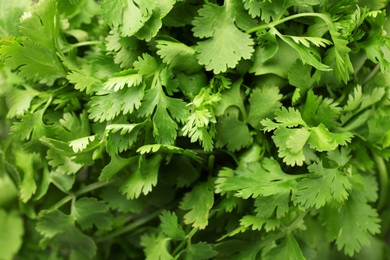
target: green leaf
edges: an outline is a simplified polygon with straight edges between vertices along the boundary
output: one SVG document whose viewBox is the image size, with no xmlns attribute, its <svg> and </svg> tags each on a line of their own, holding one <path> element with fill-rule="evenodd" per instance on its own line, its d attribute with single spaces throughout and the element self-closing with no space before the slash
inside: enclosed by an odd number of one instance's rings
<svg viewBox="0 0 390 260">
<path fill-rule="evenodd" d="M 160 223 L 160 225 L 163 233 L 168 237 L 174 240 L 183 240 L 185 237 L 185 233 L 182 227 L 178 224 L 178 220 L 177 216 L 173 211 L 172 213 L 168 211 L 163 211 L 160 216 L 161 225 Z"/>
<path fill-rule="evenodd" d="M 70 83 L 74 84 L 74 88 L 77 90 L 86 92 L 86 94 L 91 94 L 97 91 L 101 85 L 102 83 L 99 79 L 84 72 L 74 71 L 69 73 L 66 77 L 69 81 Z"/>
<path fill-rule="evenodd" d="M 229 151 L 236 151 L 248 146 L 252 143 L 252 138 L 249 131 L 248 125 L 244 122 L 238 119 L 238 113 L 231 112 L 233 113 L 229 113 L 221 118 L 216 126 L 217 135 L 216 136 L 217 141 L 216 144 L 217 147 L 221 147 L 226 146 Z"/>
<path fill-rule="evenodd" d="M 72 225 L 72 219 L 68 216 L 64 214 L 60 211 L 56 210 L 54 211 L 42 214 L 39 218 L 36 227 L 37 231 L 45 237 L 48 238 L 52 238 L 59 234 L 63 233 L 64 231 Z"/>
<path fill-rule="evenodd" d="M 34 89 L 29 87 L 25 87 L 25 89 L 21 90 L 17 89 L 13 90 L 9 96 L 7 97 L 7 101 L 9 108 L 7 115 L 6 114 L 7 118 L 11 118 L 24 115 L 29 109 L 31 105 L 31 101 L 38 95 L 39 95 L 39 92 Z"/>
<path fill-rule="evenodd" d="M 97 228 L 105 230 L 109 229 L 111 224 L 111 220 L 107 205 L 103 201 L 99 201 L 94 198 L 90 198 L 84 197 L 74 202 L 72 215 L 75 219 L 80 225 L 84 229 L 90 229 L 94 224 Z"/>
<path fill-rule="evenodd" d="M 337 168 L 325 168 L 322 162 L 318 162 L 311 164 L 308 168 L 311 173 L 305 178 L 301 179 L 298 183 L 297 190 L 295 194 L 294 202 L 307 209 L 312 207 L 319 208 L 324 206 L 331 201 L 335 201 L 340 203 L 343 202 L 349 198 L 349 191 L 351 190 L 352 186 L 350 179 L 345 173 Z"/>
<path fill-rule="evenodd" d="M 213 183 L 210 181 L 204 182 L 195 186 L 192 190 L 185 195 L 180 205 L 181 209 L 188 211 L 184 216 L 184 222 L 187 224 L 191 224 L 195 228 L 204 229 L 207 227 L 210 210 L 214 204 L 214 200 Z"/>
<path fill-rule="evenodd" d="M 204 242 L 199 242 L 199 243 L 188 245 L 187 249 L 186 250 L 186 258 L 190 260 L 201 260 L 210 259 L 218 255 L 218 252 L 214 250 L 212 246 L 211 245 Z"/>
<path fill-rule="evenodd" d="M 106 38 L 106 47 L 108 51 L 113 53 L 114 57 L 114 62 L 120 65 L 121 68 L 129 68 L 136 61 L 138 57 L 141 53 L 141 46 L 142 46 L 140 41 L 134 37 L 121 37 L 120 32 L 116 29 L 112 29 L 109 34 Z"/>
<path fill-rule="evenodd" d="M 350 142 L 353 136 L 353 134 L 349 132 L 339 133 L 331 133 L 322 123 L 318 126 L 310 129 L 310 133 L 309 144 L 312 149 L 316 149 L 318 151 L 330 151 L 335 149 L 340 145 L 345 145 Z"/>
<path fill-rule="evenodd" d="M 83 167 L 83 164 L 75 162 L 75 156 L 71 156 L 64 154 L 59 153 L 51 149 L 49 149 L 47 153 L 46 159 L 48 160 L 48 164 L 55 169 L 56 172 L 62 174 L 68 175 L 75 174 Z"/>
<path fill-rule="evenodd" d="M 161 155 L 158 154 L 149 159 L 145 159 L 142 157 L 140 157 L 139 165 L 136 171 L 131 173 L 131 174 L 124 182 L 121 187 L 122 194 L 125 194 L 128 199 L 132 199 L 137 198 L 142 194 L 146 195 L 152 191 L 153 187 L 157 184 L 159 167 L 162 159 Z"/>
<path fill-rule="evenodd" d="M 324 209 L 322 220 L 326 220 L 326 228 L 328 236 L 333 240 L 336 240 L 336 243 L 338 250 L 344 250 L 345 253 L 351 257 L 363 247 L 361 246 L 369 246 L 373 235 L 380 233 L 380 220 L 377 211 L 373 208 L 355 191 L 340 209 L 336 209 L 328 207 Z"/>
<path fill-rule="evenodd" d="M 158 50 L 157 53 L 162 59 L 164 63 L 168 64 L 170 67 L 175 68 L 179 70 L 185 71 L 190 73 L 198 71 L 201 68 L 197 61 L 194 57 L 195 53 L 195 49 L 184 44 L 180 42 L 171 41 L 163 40 L 158 40 L 156 46 Z"/>
<path fill-rule="evenodd" d="M 295 260 L 304 260 L 306 259 L 303 254 L 300 247 L 293 234 L 289 233 L 288 233 L 286 237 L 281 244 L 278 245 L 272 249 L 264 256 L 264 260 L 278 259 Z"/>
<path fill-rule="evenodd" d="M 156 4 L 152 1 L 139 1 L 133 0 L 129 1 L 121 0 L 117 0 L 111 1 L 104 1 L 101 3 L 104 17 L 112 27 L 117 28 L 121 31 L 121 36 L 131 36 L 138 32 L 151 17 L 153 13 L 152 11 Z"/>
<path fill-rule="evenodd" d="M 199 10 L 199 16 L 195 18 L 193 22 L 194 26 L 193 31 L 195 36 L 201 38 L 210 38 L 199 42 L 196 48 L 197 56 L 200 64 L 205 65 L 207 70 L 211 70 L 216 74 L 224 72 L 229 68 L 234 68 L 241 59 L 249 59 L 252 55 L 253 51 L 253 41 L 249 35 L 239 30 L 234 23 L 235 21 L 230 12 L 231 0 L 225 2 L 225 6 L 219 6 L 212 4 L 208 4 Z"/>
<path fill-rule="evenodd" d="M 47 51 L 47 49 L 29 39 L 24 38 L 20 41 L 9 38 L 10 39 L 4 39 L 0 44 L 0 54 L 6 65 L 14 70 L 18 71 L 20 76 L 26 79 L 49 85 L 53 85 L 54 81 L 59 78 L 67 76 L 56 54 Z"/>
<path fill-rule="evenodd" d="M 274 212 L 275 212 L 276 217 L 279 219 L 285 216 L 288 212 L 290 208 L 290 190 L 286 190 L 286 191 L 275 194 L 268 196 L 260 196 L 256 198 L 255 203 L 256 208 L 255 211 L 260 218 L 271 218 Z"/>
<path fill-rule="evenodd" d="M 8 212 L 8 213 L 4 210 L 0 208 L 0 240 L 2 241 L 0 244 L 0 259 L 10 260 L 15 258 L 23 243 L 23 236 L 24 232 L 23 221 L 21 217 L 15 212 Z"/>
<path fill-rule="evenodd" d="M 25 203 L 30 200 L 37 190 L 37 186 L 35 178 L 35 168 L 34 166 L 37 155 L 24 152 L 21 150 L 15 152 L 15 163 L 18 168 L 22 170 L 22 181 L 19 188 L 21 201 Z"/>
<path fill-rule="evenodd" d="M 249 108 L 248 121 L 254 129 L 259 129 L 261 126 L 260 122 L 266 118 L 272 117 L 276 111 L 280 108 L 282 104 L 280 102 L 282 96 L 279 92 L 279 88 L 273 86 L 273 87 L 256 88 L 252 92 L 249 98 L 249 104 L 250 104 Z"/>
<path fill-rule="evenodd" d="M 137 87 L 126 88 L 116 92 L 112 92 L 106 95 L 93 96 L 89 102 L 89 118 L 95 121 L 100 122 L 109 121 L 121 114 L 130 114 L 141 106 L 141 100 L 144 95 L 142 85 Z"/>
<path fill-rule="evenodd" d="M 0 1 L 0 37 L 9 36 L 18 36 L 19 34 L 18 25 L 19 27 L 20 18 L 24 11 L 28 8 L 29 4 L 29 0 L 23 0 L 19 1 Z"/>
<path fill-rule="evenodd" d="M 114 77 L 110 78 L 103 84 L 103 88 L 107 90 L 112 90 L 116 92 L 124 88 L 125 86 L 130 87 L 137 86 L 141 84 L 142 80 L 142 76 L 138 74 L 133 70 L 127 70 L 129 71 L 124 71 L 120 73 L 119 73 Z"/>
<path fill-rule="evenodd" d="M 141 244 L 144 248 L 145 256 L 146 256 L 146 260 L 170 260 L 174 259 L 170 254 L 167 248 L 169 243 L 170 239 L 160 234 L 158 235 L 143 235 L 141 238 Z"/>
<path fill-rule="evenodd" d="M 261 164 L 257 162 L 239 166 L 234 172 L 233 176 L 230 174 L 226 175 L 226 171 L 220 171 L 218 179 L 216 181 L 216 193 L 230 192 L 230 191 L 234 192 L 235 196 L 246 199 L 250 197 L 256 198 L 261 195 L 266 196 L 287 192 L 288 194 L 295 186 L 295 181 L 296 177 L 293 175 L 288 175 L 282 171 L 277 161 L 269 158 L 264 158 Z"/>
<path fill-rule="evenodd" d="M 278 35 L 283 41 L 289 45 L 296 51 L 297 51 L 301 59 L 301 60 L 304 64 L 308 64 L 319 70 L 323 71 L 327 71 L 331 70 L 331 68 L 320 61 L 320 56 L 317 50 L 313 47 L 309 45 L 308 37 L 307 39 L 303 38 L 295 37 L 291 37 L 283 35 L 278 34 Z M 320 41 L 316 38 L 315 43 L 320 45 L 324 45 L 324 43 L 329 43 L 329 42 L 323 39 Z M 311 43 L 314 39 L 310 39 Z"/>
<path fill-rule="evenodd" d="M 53 52 L 55 49 L 55 42 L 59 36 L 59 32 L 56 28 L 56 24 L 55 21 L 57 17 L 57 0 L 44 0 L 46 1 L 41 1 L 32 7 L 30 12 L 21 19 L 20 26 L 20 32 L 34 42 L 48 49 Z M 57 56 L 52 56 L 55 58 Z"/>
</svg>

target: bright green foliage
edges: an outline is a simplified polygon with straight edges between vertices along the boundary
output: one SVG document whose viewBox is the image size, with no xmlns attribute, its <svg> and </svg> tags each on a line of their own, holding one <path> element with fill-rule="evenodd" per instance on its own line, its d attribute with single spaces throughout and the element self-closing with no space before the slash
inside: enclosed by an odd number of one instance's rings
<svg viewBox="0 0 390 260">
<path fill-rule="evenodd" d="M 8 213 L 4 210 L 0 210 L 0 231 L 1 229 L 0 237 L 2 242 L 0 248 L 1 253 L 0 255 L 2 259 L 13 259 L 14 257 L 20 249 L 22 245 L 23 241 L 22 239 L 24 231 L 22 218 L 15 212 Z"/>
<path fill-rule="evenodd" d="M 389 188 L 390 130 L 390 48 L 388 12 L 390 3 L 386 0 L 176 0 L 0 0 L 0 259 L 173 259 L 222 259 L 227 260 L 248 259 L 388 259 L 390 226 Z"/>
<path fill-rule="evenodd" d="M 197 56 L 200 64 L 205 65 L 207 70 L 211 70 L 216 74 L 224 72 L 229 68 L 234 68 L 241 59 L 250 59 L 253 52 L 253 41 L 249 35 L 244 33 L 236 26 L 235 22 L 239 25 L 239 19 L 246 19 L 242 17 L 238 18 L 238 13 L 236 9 L 239 5 L 235 5 L 236 0 L 226 0 L 224 6 L 218 6 L 214 4 L 205 5 L 202 9 L 199 10 L 199 15 L 193 22 L 194 26 L 193 31 L 195 36 L 201 38 L 210 38 L 199 42 L 196 48 Z"/>
<path fill-rule="evenodd" d="M 193 227 L 203 229 L 208 225 L 209 212 L 212 207 L 214 202 L 214 197 L 213 184 L 211 181 L 199 184 L 193 188 L 193 190 L 188 193 L 184 196 L 183 200 L 180 205 L 180 208 L 184 210 L 189 210 L 184 217 L 184 222 L 187 224 L 192 224 Z"/>
</svg>

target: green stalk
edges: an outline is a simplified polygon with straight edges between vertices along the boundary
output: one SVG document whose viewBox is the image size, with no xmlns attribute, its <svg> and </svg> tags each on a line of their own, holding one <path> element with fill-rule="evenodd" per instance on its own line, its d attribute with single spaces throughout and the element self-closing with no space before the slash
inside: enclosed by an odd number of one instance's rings
<svg viewBox="0 0 390 260">
<path fill-rule="evenodd" d="M 162 210 L 158 210 L 146 216 L 144 216 L 126 226 L 123 227 L 109 234 L 105 235 L 102 237 L 96 239 L 96 242 L 100 243 L 108 240 L 112 240 L 113 238 L 117 237 L 126 233 L 128 233 L 134 230 L 159 216 Z"/>
<path fill-rule="evenodd" d="M 382 209 L 385 205 L 387 201 L 388 191 L 388 187 L 389 181 L 387 169 L 385 162 L 383 158 L 373 153 L 374 160 L 375 160 L 379 175 L 379 183 L 380 187 L 379 196 L 377 207 L 378 209 Z"/>
<path fill-rule="evenodd" d="M 328 20 L 323 14 L 315 13 L 301 13 L 293 15 L 292 15 L 279 20 L 277 20 L 267 24 L 265 24 L 251 28 L 246 31 L 248 34 L 263 30 L 265 29 L 274 27 L 280 24 L 282 24 L 290 20 L 291 20 L 303 17 L 317 17 L 322 19 L 327 22 L 328 22 Z"/>
<path fill-rule="evenodd" d="M 92 191 L 103 187 L 106 186 L 112 182 L 96 182 L 84 187 L 77 191 L 73 193 L 68 195 L 56 203 L 51 207 L 47 210 L 50 211 L 48 212 L 53 211 L 61 207 L 72 200 L 73 199 L 79 196 L 87 193 Z"/>
</svg>

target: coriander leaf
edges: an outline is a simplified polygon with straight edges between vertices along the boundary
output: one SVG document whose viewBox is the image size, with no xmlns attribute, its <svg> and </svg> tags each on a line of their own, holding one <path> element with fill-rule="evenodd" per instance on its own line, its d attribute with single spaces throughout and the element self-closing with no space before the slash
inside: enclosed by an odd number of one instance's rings
<svg viewBox="0 0 390 260">
<path fill-rule="evenodd" d="M 44 1 L 40 1 L 35 5 L 33 6 L 31 11 L 24 15 L 22 17 L 20 24 L 20 32 L 27 37 L 33 42 L 40 45 L 46 49 L 48 49 L 52 52 L 56 51 L 55 43 L 60 37 L 56 26 L 60 26 L 56 24 L 57 12 L 57 0 L 46 0 Z M 54 54 L 52 58 L 57 58 Z M 42 52 L 41 55 L 43 56 L 45 52 Z"/>
<path fill-rule="evenodd" d="M 93 148 L 92 149 L 97 146 L 99 144 L 99 140 L 95 137 L 98 137 L 95 135 L 91 135 L 93 136 L 88 136 L 69 141 L 69 145 L 72 149 L 74 153 L 85 152 L 88 146 L 93 146 Z M 89 148 L 87 149 L 91 149 L 92 148 Z"/>
<path fill-rule="evenodd" d="M 75 201 L 73 205 L 72 214 L 74 218 L 80 225 L 84 229 L 90 229 L 94 224 L 97 228 L 105 230 L 109 229 L 111 224 L 111 220 L 107 205 L 103 201 L 99 201 L 94 198 L 85 197 Z"/>
<path fill-rule="evenodd" d="M 356 252 L 360 251 L 361 247 L 369 245 L 373 235 L 380 233 L 380 225 L 379 227 L 380 220 L 377 211 L 368 204 L 357 192 L 353 192 L 350 197 L 341 208 L 337 209 L 329 207 L 325 208 L 322 217 L 323 222 L 326 218 L 326 228 L 328 236 L 333 240 L 336 240 L 336 244 L 339 251 L 343 249 L 346 254 L 352 257 Z"/>
<path fill-rule="evenodd" d="M 337 133 L 332 133 L 321 123 L 318 127 L 313 127 L 309 130 L 311 131 L 309 140 L 309 144 L 311 148 L 316 150 L 319 151 L 330 151 L 335 149 L 340 145 L 345 145 L 350 142 L 353 136 L 353 134 L 349 132 Z"/>
<path fill-rule="evenodd" d="M 52 171 L 51 170 L 49 174 L 50 180 L 55 186 L 64 191 L 65 191 L 69 192 L 72 188 L 76 180 L 75 175 L 66 175 L 56 170 Z"/>
<path fill-rule="evenodd" d="M 260 17 L 264 22 L 268 23 L 272 20 L 274 20 L 281 17 L 281 16 L 285 11 L 288 8 L 287 3 L 290 1 L 280 0 L 273 0 L 272 2 L 261 0 L 243 0 L 245 9 L 247 9 L 249 13 L 252 17 Z"/>
<path fill-rule="evenodd" d="M 192 224 L 193 228 L 204 229 L 207 227 L 208 223 L 209 213 L 214 203 L 214 199 L 213 184 L 210 180 L 197 185 L 189 192 L 185 195 L 179 207 L 183 210 L 189 211 L 184 216 L 184 223 L 188 224 Z"/>
<path fill-rule="evenodd" d="M 56 79 L 67 76 L 56 54 L 47 51 L 47 49 L 26 38 L 22 38 L 22 40 L 17 40 L 10 38 L 0 40 L 0 54 L 6 65 L 13 69 L 18 71 L 20 76 L 29 80 L 34 80 L 43 84 L 52 85 Z"/>
<path fill-rule="evenodd" d="M 194 57 L 195 53 L 195 49 L 184 44 L 180 42 L 169 41 L 163 40 L 158 40 L 156 46 L 158 50 L 157 54 L 162 58 L 163 62 L 169 65 L 169 67 L 175 68 L 189 73 L 193 73 L 200 70 L 200 66 L 197 61 Z"/>
<path fill-rule="evenodd" d="M 226 175 L 226 171 L 220 171 L 219 175 L 216 181 L 216 192 L 219 193 L 234 192 L 235 196 L 246 199 L 250 197 L 256 198 L 261 195 L 264 196 L 268 196 L 285 192 L 289 192 L 294 189 L 296 176 L 286 174 L 281 169 L 277 161 L 269 158 L 264 158 L 261 164 L 257 162 L 250 163 L 246 165 L 240 165 L 234 172 L 234 176 Z"/>
<path fill-rule="evenodd" d="M 300 60 L 297 60 L 290 68 L 288 72 L 288 78 L 289 84 L 294 86 L 300 89 L 302 95 L 304 94 L 310 89 L 317 79 L 315 75 L 311 75 L 311 67 L 308 65 L 303 64 Z"/>
<path fill-rule="evenodd" d="M 295 127 L 299 125 L 306 126 L 306 124 L 303 120 L 299 111 L 291 107 L 289 108 L 282 107 L 281 109 L 275 112 L 275 119 L 278 123 L 274 124 L 271 120 L 267 119 L 262 121 L 262 125 L 264 126 L 266 131 L 270 131 L 276 128 L 280 124 L 281 126 L 288 127 Z"/>
<path fill-rule="evenodd" d="M 22 150 L 16 150 L 15 153 L 15 164 L 22 172 L 22 181 L 19 188 L 20 192 L 20 197 L 21 201 L 25 203 L 30 200 L 37 190 L 37 186 L 35 178 L 36 178 L 36 173 L 34 165 L 36 158 L 36 154 L 27 153 Z"/>
<path fill-rule="evenodd" d="M 120 30 L 122 36 L 131 36 L 138 32 L 151 17 L 153 8 L 155 7 L 156 3 L 152 1 L 142 1 L 132 0 L 128 1 L 124 0 L 106 0 L 101 3 L 104 18 L 106 19 L 109 25 Z"/>
<path fill-rule="evenodd" d="M 319 70 L 323 71 L 327 71 L 331 70 L 331 68 L 320 61 L 319 58 L 320 56 L 318 50 L 309 44 L 309 42 L 308 38 L 291 37 L 284 35 L 282 35 L 278 33 L 277 35 L 286 43 L 292 47 L 295 51 L 297 51 L 301 59 L 301 60 L 304 64 L 308 64 Z M 329 42 L 325 40 L 320 38 L 318 38 L 322 40 L 315 39 L 315 41 L 316 45 L 322 45 Z"/>
<path fill-rule="evenodd" d="M 213 4 L 208 4 L 199 10 L 199 16 L 196 17 L 193 22 L 194 25 L 193 30 L 195 36 L 201 38 L 210 38 L 204 41 L 200 41 L 196 47 L 196 55 L 200 64 L 205 65 L 207 70 L 211 70 L 216 74 L 224 72 L 229 68 L 234 68 L 241 59 L 249 59 L 252 55 L 253 51 L 253 41 L 249 35 L 241 31 L 236 27 L 234 18 L 231 14 L 231 5 L 233 5 L 233 0 L 226 0 L 224 6 L 220 6 Z"/>
<path fill-rule="evenodd" d="M 22 239 L 24 232 L 23 221 L 21 217 L 15 212 L 7 212 L 3 209 L 0 209 L 0 240 L 2 241 L 0 244 L 0 257 L 3 259 L 14 259 L 14 258 L 20 249 L 23 243 Z"/>
<path fill-rule="evenodd" d="M 114 62 L 120 65 L 121 68 L 127 68 L 131 67 L 141 53 L 141 49 L 142 45 L 138 39 L 134 37 L 121 37 L 120 32 L 116 29 L 112 29 L 110 33 L 106 38 L 106 47 L 108 51 L 114 55 Z"/>
<path fill-rule="evenodd" d="M 283 78 L 287 78 L 288 72 L 291 66 L 296 62 L 299 57 L 298 53 L 291 48 L 288 44 L 281 40 L 277 40 L 274 34 L 269 32 L 263 36 L 259 36 L 259 45 L 256 46 L 254 55 L 253 56 L 253 65 L 250 67 L 249 72 L 259 75 L 274 74 L 279 76 Z"/>
<path fill-rule="evenodd" d="M 126 88 L 115 92 L 111 92 L 106 95 L 102 95 L 94 96 L 90 99 L 88 113 L 89 111 L 89 118 L 95 121 L 100 122 L 109 121 L 121 114 L 131 114 L 134 110 L 139 108 L 141 104 L 141 100 L 144 94 L 142 85 L 136 87 Z"/>
<path fill-rule="evenodd" d="M 113 176 L 119 172 L 127 166 L 132 164 L 136 164 L 138 162 L 138 158 L 137 157 L 123 158 L 118 155 L 114 154 L 112 156 L 111 154 L 111 159 L 110 163 L 105 166 L 101 172 L 99 179 L 101 181 L 109 181 Z"/>
<path fill-rule="evenodd" d="M 386 15 L 383 11 L 379 13 L 373 12 L 367 14 L 367 20 L 371 28 L 368 34 L 367 40 L 362 43 L 362 46 L 364 49 L 368 58 L 373 62 L 379 64 L 382 71 L 388 71 L 390 68 L 390 39 L 387 37 L 377 36 L 382 35 L 383 27 L 382 27 L 386 20 Z"/>
<path fill-rule="evenodd" d="M 25 10 L 29 7 L 29 0 L 22 0 L 20 1 L 0 1 L 0 37 L 9 36 L 18 36 L 19 34 L 18 25 L 19 27 L 20 18 Z"/>
<path fill-rule="evenodd" d="M 296 165 L 301 166 L 305 160 L 304 148 L 307 141 L 310 136 L 310 134 L 307 129 L 303 128 L 295 129 L 282 128 L 278 128 L 274 133 L 272 138 L 275 144 L 278 148 L 278 154 L 283 160 L 286 164 L 292 166 Z"/>
<path fill-rule="evenodd" d="M 341 109 L 336 102 L 331 99 L 327 98 L 323 98 L 314 94 L 314 93 L 311 89 L 307 95 L 304 107 L 302 108 L 301 113 L 303 120 L 310 126 L 316 126 L 323 123 L 326 127 L 331 128 L 338 126 L 337 119 L 340 117 Z"/>
<path fill-rule="evenodd" d="M 157 185 L 159 167 L 162 160 L 162 156 L 156 153 L 152 158 L 148 159 L 144 159 L 144 157 L 140 157 L 139 161 L 139 165 L 136 171 L 131 173 L 131 174 L 124 182 L 121 187 L 122 194 L 125 194 L 128 199 L 132 199 L 137 198 L 142 194 L 146 195 L 152 191 L 153 187 Z"/>
<path fill-rule="evenodd" d="M 182 227 L 178 224 L 178 220 L 177 216 L 173 211 L 172 213 L 168 211 L 163 211 L 160 216 L 161 225 L 160 223 L 160 225 L 163 233 L 168 237 L 174 240 L 183 240 L 185 237 L 185 233 Z"/>
<path fill-rule="evenodd" d="M 276 218 L 279 219 L 285 216 L 288 212 L 290 208 L 289 204 L 290 202 L 290 190 L 286 190 L 286 191 L 275 194 L 268 196 L 260 196 L 256 198 L 255 203 L 256 208 L 255 211 L 256 212 L 258 217 L 267 219 L 271 217 L 275 211 Z"/>
<path fill-rule="evenodd" d="M 272 249 L 264 255 L 264 260 L 279 259 L 300 260 L 302 260 L 306 259 L 303 254 L 300 247 L 293 234 L 292 233 L 288 233 L 286 237 L 281 244 L 278 245 Z"/>
<path fill-rule="evenodd" d="M 248 121 L 254 129 L 259 129 L 261 125 L 260 126 L 260 121 L 268 117 L 272 117 L 275 112 L 280 108 L 282 104 L 280 102 L 282 96 L 279 92 L 279 89 L 276 87 L 265 87 L 263 88 L 257 88 L 253 90 L 249 98 L 249 104 L 250 104 L 249 108 Z"/>
<path fill-rule="evenodd" d="M 298 181 L 298 189 L 295 194 L 296 196 L 294 202 L 307 209 L 313 207 L 319 208 L 322 207 L 332 200 L 339 202 L 343 202 L 348 199 L 350 191 L 352 187 L 350 179 L 345 173 L 337 168 L 325 168 L 322 162 L 315 162 L 308 167 L 310 172 L 309 176 Z"/>
<path fill-rule="evenodd" d="M 9 109 L 7 114 L 7 118 L 11 118 L 23 115 L 28 111 L 31 105 L 32 100 L 41 93 L 32 88 L 25 86 L 26 87 L 22 90 L 18 89 L 13 90 L 9 96 L 7 98 L 7 102 L 9 105 Z"/>
<path fill-rule="evenodd" d="M 60 211 L 58 210 L 54 210 L 56 211 L 44 213 L 40 217 L 39 215 L 38 221 L 36 227 L 37 231 L 45 237 L 48 238 L 52 238 L 59 234 L 63 233 L 68 227 L 72 225 L 72 220 L 69 216 L 64 214 Z"/>
<path fill-rule="evenodd" d="M 204 242 L 197 242 L 199 243 L 188 245 L 188 246 L 186 250 L 186 255 L 187 259 L 192 260 L 201 260 L 210 259 L 218 255 L 218 252 L 214 250 L 212 246 L 211 245 Z"/>
<path fill-rule="evenodd" d="M 230 88 L 222 92 L 222 94 L 218 103 L 215 103 L 213 107 L 215 110 L 215 115 L 218 116 L 223 115 L 227 109 L 233 107 L 237 107 L 240 111 L 245 121 L 246 115 L 246 110 L 242 99 L 236 97 L 241 97 L 242 93 L 241 92 L 241 88 L 243 81 L 242 79 L 235 81 Z"/>
<path fill-rule="evenodd" d="M 152 118 L 153 122 L 153 134 L 157 142 L 163 144 L 173 144 L 177 134 L 178 125 L 173 119 L 180 122 L 184 122 L 185 118 L 187 117 L 188 111 L 186 107 L 186 103 L 179 99 L 166 96 L 162 89 L 162 86 L 158 86 L 150 89 L 146 92 L 144 101 L 143 101 L 139 111 L 139 116 L 147 116 L 152 114 L 154 110 L 156 110 Z"/>
<path fill-rule="evenodd" d="M 130 69 L 130 70 L 120 72 L 114 77 L 110 78 L 103 84 L 103 88 L 106 90 L 112 90 L 116 92 L 124 88 L 125 86 L 130 87 L 137 86 L 141 84 L 142 80 L 142 76 L 136 73 L 136 71 Z"/>
<path fill-rule="evenodd" d="M 80 91 L 84 91 L 89 95 L 97 91 L 100 86 L 101 86 L 102 82 L 98 79 L 93 76 L 86 73 L 77 71 L 73 71 L 68 74 L 66 78 L 68 79 L 70 83 L 74 84 L 75 89 Z"/>
<path fill-rule="evenodd" d="M 246 123 L 238 119 L 238 113 L 232 112 L 222 117 L 217 124 L 216 127 L 217 134 L 216 135 L 216 146 L 221 147 L 226 146 L 229 151 L 236 151 L 248 146 L 252 143 L 252 137 L 250 134 L 248 126 Z"/>
<path fill-rule="evenodd" d="M 110 124 L 106 126 L 106 149 L 109 154 L 113 157 L 114 154 L 118 154 L 131 148 L 136 142 L 141 131 L 145 126 L 145 121 L 140 123 L 128 124 Z"/>
<path fill-rule="evenodd" d="M 62 174 L 69 175 L 76 174 L 83 166 L 84 165 L 75 161 L 76 157 L 75 156 L 71 156 L 57 152 L 52 149 L 49 149 L 47 153 L 46 159 L 48 160 L 48 164 L 55 169 L 56 172 Z"/>
<path fill-rule="evenodd" d="M 154 234 L 148 235 L 146 234 L 141 237 L 141 244 L 144 248 L 145 256 L 146 256 L 146 260 L 172 260 L 174 259 L 170 254 L 168 250 L 169 241 L 170 239 L 160 234 L 158 235 L 152 235 Z"/>
<path fill-rule="evenodd" d="M 137 199 L 139 200 L 129 200 L 124 196 L 120 193 L 118 184 L 113 184 L 115 185 L 105 187 L 102 191 L 100 195 L 101 198 L 106 202 L 110 209 L 117 211 L 115 212 L 126 213 L 141 213 L 148 206 L 144 201 Z"/>
</svg>

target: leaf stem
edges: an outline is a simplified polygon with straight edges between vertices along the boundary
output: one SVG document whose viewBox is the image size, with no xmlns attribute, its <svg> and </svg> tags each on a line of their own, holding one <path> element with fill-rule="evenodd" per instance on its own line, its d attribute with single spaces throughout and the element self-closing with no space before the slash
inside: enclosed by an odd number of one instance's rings
<svg viewBox="0 0 390 260">
<path fill-rule="evenodd" d="M 186 237 L 187 238 L 182 241 L 181 242 L 175 249 L 172 254 L 173 256 L 177 256 L 179 253 L 183 248 L 186 244 L 190 242 L 192 237 L 195 235 L 198 230 L 197 228 L 193 228 L 186 236 Z"/>
<path fill-rule="evenodd" d="M 92 191 L 103 187 L 111 183 L 112 182 L 96 182 L 86 186 L 75 192 L 70 194 L 63 198 L 48 209 L 49 213 L 51 211 L 53 211 L 61 207 L 70 201 L 78 196 L 79 196 Z"/>
<path fill-rule="evenodd" d="M 287 21 L 302 17 L 318 17 L 325 20 L 323 14 L 313 13 L 300 13 L 298 14 L 292 15 L 279 20 L 277 20 L 267 24 L 263 24 L 259 26 L 254 27 L 247 30 L 246 33 L 250 34 L 251 33 L 274 27 L 280 24 L 287 22 Z"/>
<path fill-rule="evenodd" d="M 373 78 L 377 75 L 380 70 L 380 67 L 378 63 L 373 69 L 366 77 L 363 81 L 362 84 L 363 85 L 365 85 L 367 83 Z"/>
<path fill-rule="evenodd" d="M 301 220 L 302 221 L 305 216 L 306 216 L 308 212 L 306 211 L 300 215 L 288 226 L 284 229 L 283 228 L 280 232 L 270 236 L 258 244 L 260 245 L 256 246 L 258 247 L 259 251 L 273 241 L 277 240 L 284 237 L 286 234 L 290 232 L 296 228 L 296 224 L 297 226 Z"/>
<path fill-rule="evenodd" d="M 158 210 L 146 216 L 144 216 L 138 219 L 126 226 L 119 228 L 121 229 L 116 230 L 110 234 L 104 235 L 104 237 L 97 238 L 95 241 L 99 243 L 109 240 L 124 234 L 132 231 L 136 229 L 140 226 L 154 219 L 159 216 L 162 210 Z"/>
<path fill-rule="evenodd" d="M 70 51 L 73 48 L 75 48 L 87 46 L 98 45 L 102 43 L 101 41 L 83 41 L 85 42 L 80 42 L 73 44 L 69 45 L 68 47 L 63 49 L 63 53 L 64 52 Z"/>
<path fill-rule="evenodd" d="M 373 156 L 378 170 L 379 176 L 379 178 L 380 192 L 377 207 L 378 209 L 382 209 L 384 206 L 387 200 L 388 186 L 389 180 L 387 168 L 386 166 L 383 158 L 374 153 L 373 152 Z"/>
</svg>

